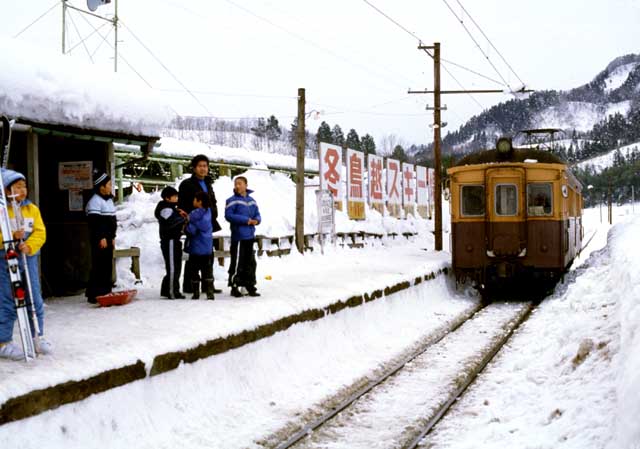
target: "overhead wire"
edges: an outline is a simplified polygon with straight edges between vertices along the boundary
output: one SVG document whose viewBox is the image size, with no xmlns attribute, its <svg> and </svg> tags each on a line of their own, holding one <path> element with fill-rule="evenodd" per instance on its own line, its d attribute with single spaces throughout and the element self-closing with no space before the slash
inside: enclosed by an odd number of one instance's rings
<svg viewBox="0 0 640 449">
<path fill-rule="evenodd" d="M 506 80 L 487 54 L 482 48 L 478 42 L 465 24 L 463 19 L 459 17 L 457 13 L 453 9 L 446 0 L 442 0 L 454 16 L 459 22 L 470 38 L 487 61 L 507 87 L 512 91 L 513 91 L 507 80 Z"/>
<path fill-rule="evenodd" d="M 92 64 L 96 64 L 95 63 L 91 54 L 86 44 L 85 39 L 83 39 L 71 12 L 72 11 L 68 11 L 68 16 L 75 30 L 77 35 L 80 42 L 83 46 Z M 71 53 L 71 49 L 70 51 L 67 53 Z"/>
<path fill-rule="evenodd" d="M 213 116 L 211 112 L 203 102 L 181 81 L 155 54 L 124 22 L 119 20 L 120 23 L 134 38 L 152 57 L 194 100 L 205 110 L 208 115 Z"/>
<path fill-rule="evenodd" d="M 515 71 L 502 54 L 496 47 L 493 43 L 485 33 L 480 26 L 462 4 L 460 0 L 456 0 L 459 5 L 462 9 L 465 14 L 469 17 L 472 22 L 478 29 L 483 36 L 500 57 L 505 64 L 509 69 L 516 77 L 522 85 L 526 85 L 522 79 Z"/>
<path fill-rule="evenodd" d="M 21 30 L 13 36 L 14 39 L 18 37 L 38 22 L 48 14 L 55 8 L 60 4 L 59 0 L 56 0 L 54 4 L 48 9 L 34 20 Z"/>
</svg>

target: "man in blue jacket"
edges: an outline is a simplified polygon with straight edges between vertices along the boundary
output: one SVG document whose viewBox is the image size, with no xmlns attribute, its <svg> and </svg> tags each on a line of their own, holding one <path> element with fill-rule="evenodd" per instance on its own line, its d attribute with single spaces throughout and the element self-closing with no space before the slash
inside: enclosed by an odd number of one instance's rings
<svg viewBox="0 0 640 449">
<path fill-rule="evenodd" d="M 231 288 L 231 296 L 236 297 L 242 297 L 239 287 L 245 287 L 249 295 L 255 297 L 260 296 L 256 288 L 256 262 L 253 248 L 255 240 L 255 226 L 261 223 L 261 217 L 257 203 L 250 195 L 253 191 L 247 189 L 247 179 L 241 175 L 234 179 L 234 195 L 226 200 L 225 219 L 230 222 L 231 232 L 231 258 L 228 283 Z"/>
</svg>

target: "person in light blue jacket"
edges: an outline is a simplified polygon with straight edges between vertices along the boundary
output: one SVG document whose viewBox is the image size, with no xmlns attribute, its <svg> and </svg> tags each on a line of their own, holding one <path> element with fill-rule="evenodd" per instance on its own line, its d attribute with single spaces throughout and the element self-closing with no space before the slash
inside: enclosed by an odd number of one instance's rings
<svg viewBox="0 0 640 449">
<path fill-rule="evenodd" d="M 200 286 L 201 280 L 204 287 L 208 299 L 214 300 L 213 257 L 213 227 L 211 217 L 211 212 L 209 198 L 208 194 L 204 192 L 197 192 L 193 200 L 194 209 L 189 214 L 188 224 L 185 230 L 187 237 L 187 241 L 185 245 L 185 250 L 189 255 L 189 260 L 192 269 L 191 285 L 193 294 L 192 299 L 199 299 L 200 293 Z"/>
<path fill-rule="evenodd" d="M 244 176 L 237 176 L 234 181 L 234 195 L 226 200 L 225 219 L 230 223 L 231 231 L 231 258 L 228 284 L 231 288 L 231 295 L 235 297 L 243 296 L 240 290 L 243 286 L 247 291 L 249 296 L 255 297 L 260 296 L 256 287 L 256 261 L 254 252 L 255 234 L 255 226 L 261 224 L 261 217 L 257 202 L 249 195 L 254 192 L 247 189 L 248 183 Z"/>
</svg>

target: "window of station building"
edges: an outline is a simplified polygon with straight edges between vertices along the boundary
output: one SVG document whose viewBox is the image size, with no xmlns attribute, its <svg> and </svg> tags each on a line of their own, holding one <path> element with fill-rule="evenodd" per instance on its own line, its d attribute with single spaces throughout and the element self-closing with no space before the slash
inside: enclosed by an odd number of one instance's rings
<svg viewBox="0 0 640 449">
<path fill-rule="evenodd" d="M 461 187 L 461 212 L 463 216 L 483 216 L 485 213 L 485 193 L 484 186 L 480 185 L 466 185 Z"/>
<path fill-rule="evenodd" d="M 532 183 L 528 185 L 527 205 L 529 216 L 551 216 L 553 211 L 552 204 L 552 183 Z"/>
<path fill-rule="evenodd" d="M 517 215 L 518 209 L 518 190 L 516 185 L 512 184 L 498 184 L 495 188 L 495 210 L 497 215 L 504 216 L 512 216 Z"/>
</svg>

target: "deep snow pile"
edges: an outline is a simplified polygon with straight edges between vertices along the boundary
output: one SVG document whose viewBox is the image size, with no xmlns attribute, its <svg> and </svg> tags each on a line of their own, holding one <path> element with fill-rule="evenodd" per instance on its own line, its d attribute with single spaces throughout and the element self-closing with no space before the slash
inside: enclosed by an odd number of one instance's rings
<svg viewBox="0 0 640 449">
<path fill-rule="evenodd" d="M 160 200 L 160 192 L 134 192 L 117 211 L 118 225 L 117 248 L 127 248 L 132 246 L 141 247 L 141 264 L 144 268 L 143 273 L 146 287 L 156 287 L 164 269 L 159 245 L 158 224 L 154 214 L 155 207 Z M 287 175 L 280 173 L 271 173 L 259 170 L 248 170 L 245 174 L 249 182 L 249 188 L 255 191 L 252 195 L 258 203 L 263 221 L 257 228 L 257 234 L 271 237 L 281 237 L 293 235 L 295 227 L 295 184 Z M 367 207 L 366 212 L 367 219 L 363 221 L 350 220 L 345 212 L 336 210 L 336 232 L 357 232 L 361 231 L 378 234 L 411 232 L 420 234 L 427 239 L 433 222 L 410 215 L 405 221 L 383 215 L 375 210 Z M 224 219 L 224 210 L 225 200 L 232 195 L 233 186 L 231 177 L 222 177 L 215 180 L 214 189 L 218 203 L 219 221 L 223 228 L 217 235 L 230 236 L 228 224 Z M 317 212 L 315 192 L 318 183 L 317 179 L 306 180 L 310 186 L 305 189 L 305 233 L 312 234 L 317 232 Z M 118 278 L 127 282 L 132 281 L 128 260 L 120 259 L 118 263 Z"/>
<path fill-rule="evenodd" d="M 53 55 L 14 39 L 0 39 L 0 112 L 11 117 L 27 119 L 35 122 L 67 125 L 99 130 L 116 131 L 137 135 L 159 136 L 161 131 L 174 116 L 157 94 L 147 87 L 121 73 L 115 74 L 90 65 L 80 63 L 70 56 Z"/>
</svg>

